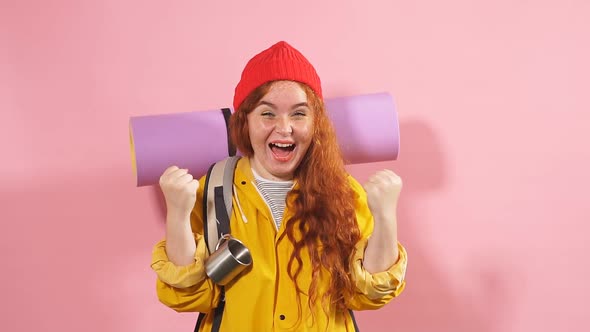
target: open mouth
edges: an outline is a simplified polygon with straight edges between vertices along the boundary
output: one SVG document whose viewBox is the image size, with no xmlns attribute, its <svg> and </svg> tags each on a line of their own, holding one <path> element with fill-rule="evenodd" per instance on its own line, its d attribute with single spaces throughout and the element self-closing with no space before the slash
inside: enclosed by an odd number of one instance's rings
<svg viewBox="0 0 590 332">
<path fill-rule="evenodd" d="M 269 147 L 275 156 L 279 158 L 285 158 L 289 156 L 291 152 L 295 149 L 296 145 L 295 144 L 285 143 L 271 143 L 270 142 Z"/>
</svg>

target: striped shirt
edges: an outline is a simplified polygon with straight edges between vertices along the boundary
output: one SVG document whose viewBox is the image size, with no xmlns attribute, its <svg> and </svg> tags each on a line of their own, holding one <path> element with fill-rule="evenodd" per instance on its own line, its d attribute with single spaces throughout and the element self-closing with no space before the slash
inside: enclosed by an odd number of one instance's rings
<svg viewBox="0 0 590 332">
<path fill-rule="evenodd" d="M 278 229 L 280 228 L 285 208 L 286 208 L 286 196 L 293 187 L 293 181 L 275 181 L 264 179 L 252 169 L 254 175 L 256 180 L 256 185 L 258 190 L 270 208 L 274 221 Z"/>
</svg>

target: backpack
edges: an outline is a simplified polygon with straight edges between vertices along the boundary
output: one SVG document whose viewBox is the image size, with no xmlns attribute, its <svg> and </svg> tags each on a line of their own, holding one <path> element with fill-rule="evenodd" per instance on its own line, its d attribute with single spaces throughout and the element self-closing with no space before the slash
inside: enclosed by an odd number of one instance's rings
<svg viewBox="0 0 590 332">
<path fill-rule="evenodd" d="M 213 164 L 208 170 L 204 188 L 203 201 L 203 216 L 206 216 L 207 220 L 203 222 L 204 236 L 206 240 L 208 249 L 210 254 L 214 252 L 217 242 L 225 234 L 230 234 L 230 220 L 232 213 L 232 203 L 234 174 L 235 168 L 240 157 L 238 156 L 232 156 Z M 221 285 L 221 290 L 220 299 L 218 305 L 214 310 L 213 326 L 210 332 L 219 332 L 225 304 L 225 288 Z M 199 313 L 194 332 L 198 331 L 207 313 Z M 352 310 L 349 310 L 354 326 L 356 332 L 360 331 L 359 330 Z"/>
<path fill-rule="evenodd" d="M 207 218 L 203 222 L 204 237 L 210 254 L 214 252 L 218 240 L 225 234 L 230 234 L 230 220 L 233 206 L 232 201 L 234 172 L 237 162 L 241 158 L 237 156 L 232 156 L 213 164 L 208 170 L 204 188 L 203 201 L 203 216 Z M 214 320 L 211 332 L 219 332 L 225 304 L 225 288 L 221 285 L 221 290 L 220 299 L 218 305 L 214 310 Z M 197 332 L 207 313 L 199 313 L 194 332 Z"/>
</svg>

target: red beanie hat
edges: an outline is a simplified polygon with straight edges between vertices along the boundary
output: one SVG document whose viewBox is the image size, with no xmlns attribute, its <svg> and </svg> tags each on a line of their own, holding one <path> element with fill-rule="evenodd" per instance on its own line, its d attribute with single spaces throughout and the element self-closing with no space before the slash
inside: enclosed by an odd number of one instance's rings
<svg viewBox="0 0 590 332">
<path fill-rule="evenodd" d="M 296 49 L 284 41 L 280 41 L 269 48 L 256 55 L 248 62 L 243 71 L 239 82 L 236 86 L 233 105 L 235 112 L 246 97 L 258 87 L 267 82 L 279 80 L 288 80 L 300 82 L 306 84 L 316 93 L 319 98 L 322 98 L 321 81 L 314 68 L 310 62 Z"/>
</svg>

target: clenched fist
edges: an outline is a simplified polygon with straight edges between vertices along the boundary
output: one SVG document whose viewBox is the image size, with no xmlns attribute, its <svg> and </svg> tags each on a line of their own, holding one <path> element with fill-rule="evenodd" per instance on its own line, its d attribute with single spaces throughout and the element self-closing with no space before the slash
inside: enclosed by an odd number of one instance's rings
<svg viewBox="0 0 590 332">
<path fill-rule="evenodd" d="M 376 219 L 383 220 L 389 220 L 395 217 L 397 207 L 397 203 L 402 187 L 402 181 L 400 177 L 392 171 L 385 169 L 378 172 L 371 176 L 363 186 L 367 194 L 368 205 L 371 212 Z"/>
<path fill-rule="evenodd" d="M 159 182 L 160 187 L 164 195 L 168 212 L 180 215 L 189 215 L 192 210 L 196 200 L 196 194 L 199 187 L 199 183 L 197 179 L 194 179 L 187 169 L 181 169 L 176 166 L 168 167 L 161 176 Z"/>
</svg>

